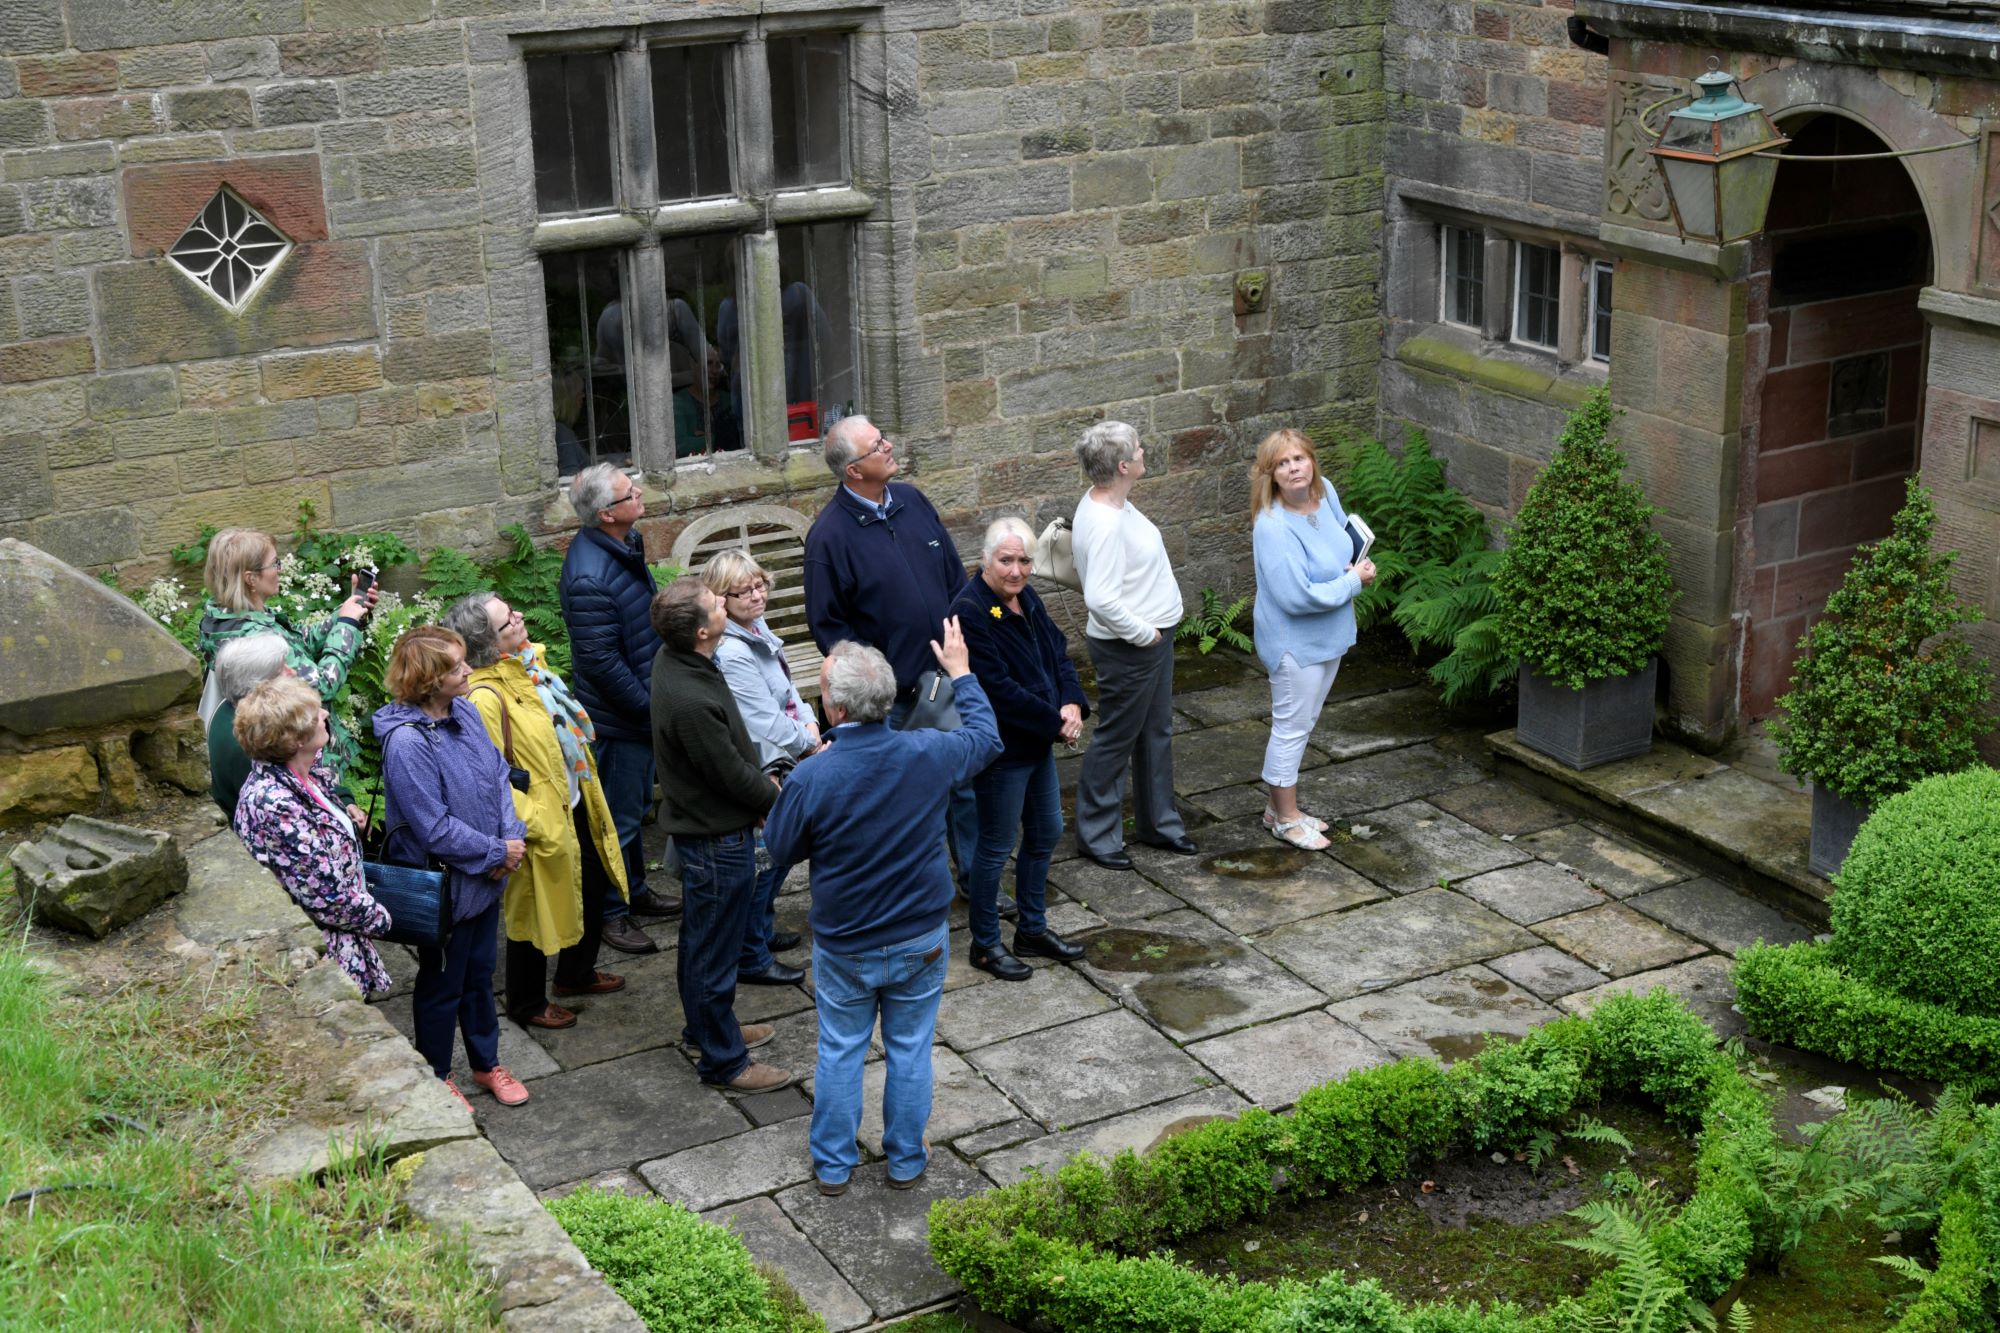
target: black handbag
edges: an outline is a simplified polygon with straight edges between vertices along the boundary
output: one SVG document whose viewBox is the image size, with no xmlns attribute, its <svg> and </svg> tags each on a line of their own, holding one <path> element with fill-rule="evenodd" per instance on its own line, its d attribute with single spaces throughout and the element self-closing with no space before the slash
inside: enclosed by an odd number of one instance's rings
<svg viewBox="0 0 2000 1333">
<path fill-rule="evenodd" d="M 364 842 L 362 870 L 368 891 L 387 911 L 391 921 L 387 929 L 372 938 L 415 947 L 443 950 L 449 944 L 453 913 L 449 873 L 428 856 L 423 866 L 408 866 L 381 859 L 395 829 L 408 826 L 403 821 Z M 368 856 L 370 841 L 374 844 L 375 858 Z M 380 825 L 371 819 L 371 829 Z M 383 737 L 384 751 L 389 738 Z"/>
<path fill-rule="evenodd" d="M 905 731 L 927 729 L 950 732 L 960 728 L 962 720 L 955 704 L 955 691 L 950 678 L 941 669 L 926 670 L 919 678 L 912 706 L 897 729 Z"/>
</svg>

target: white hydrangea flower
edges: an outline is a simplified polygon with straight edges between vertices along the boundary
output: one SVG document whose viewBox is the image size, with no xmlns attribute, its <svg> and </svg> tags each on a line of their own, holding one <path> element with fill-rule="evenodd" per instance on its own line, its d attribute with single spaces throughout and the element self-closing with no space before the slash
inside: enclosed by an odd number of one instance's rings
<svg viewBox="0 0 2000 1333">
<path fill-rule="evenodd" d="M 164 623 L 170 623 L 175 614 L 188 608 L 189 603 L 179 582 L 170 576 L 162 576 L 152 581 L 139 595 L 138 602 L 143 611 Z"/>
</svg>

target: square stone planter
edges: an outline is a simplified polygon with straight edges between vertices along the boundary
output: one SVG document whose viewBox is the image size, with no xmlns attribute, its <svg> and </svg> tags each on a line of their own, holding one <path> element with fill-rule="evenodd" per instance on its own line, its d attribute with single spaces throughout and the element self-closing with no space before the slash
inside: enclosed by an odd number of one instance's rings
<svg viewBox="0 0 2000 1333">
<path fill-rule="evenodd" d="M 1640 673 L 1589 682 L 1582 690 L 1575 690 L 1535 672 L 1524 660 L 1520 670 L 1517 736 L 1522 743 L 1573 768 L 1584 769 L 1650 752 L 1652 738 L 1657 659 L 1650 659 Z"/>
<path fill-rule="evenodd" d="M 1808 866 L 1813 873 L 1830 878 L 1840 870 L 1856 833 L 1869 816 L 1869 807 L 1864 803 L 1851 801 L 1815 782 L 1813 792 Z"/>
</svg>

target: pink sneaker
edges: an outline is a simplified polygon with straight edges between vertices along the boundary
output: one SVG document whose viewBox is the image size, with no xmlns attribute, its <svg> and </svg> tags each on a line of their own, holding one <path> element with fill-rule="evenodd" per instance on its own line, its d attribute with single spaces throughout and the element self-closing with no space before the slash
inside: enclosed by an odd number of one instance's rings
<svg viewBox="0 0 2000 1333">
<path fill-rule="evenodd" d="M 450 1077 L 446 1077 L 442 1081 L 445 1088 L 464 1108 L 468 1115 L 473 1115 L 473 1109 L 470 1103 L 461 1090 L 458 1089 Z"/>
<path fill-rule="evenodd" d="M 504 1067 L 497 1066 L 491 1070 L 483 1072 L 475 1071 L 471 1076 L 474 1082 L 491 1093 L 501 1105 L 514 1106 L 525 1103 L 529 1098 L 529 1090 Z"/>
</svg>

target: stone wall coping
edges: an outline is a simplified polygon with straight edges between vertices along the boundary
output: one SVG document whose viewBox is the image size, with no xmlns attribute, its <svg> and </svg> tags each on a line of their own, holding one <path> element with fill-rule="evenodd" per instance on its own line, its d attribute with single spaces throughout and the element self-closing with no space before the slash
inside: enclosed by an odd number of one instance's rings
<svg viewBox="0 0 2000 1333">
<path fill-rule="evenodd" d="M 1918 308 L 1935 320 L 1958 324 L 1983 332 L 2000 329 L 2000 299 L 1926 286 L 1919 291 Z"/>
<path fill-rule="evenodd" d="M 1684 240 L 1675 233 L 1631 226 L 1606 220 L 1599 224 L 1598 239 L 1618 257 L 1706 276 L 1725 282 L 1741 281 L 1747 277 L 1751 260 L 1750 241 L 1741 241 L 1720 245 L 1710 242 Z"/>
<path fill-rule="evenodd" d="M 1604 376 L 1581 367 L 1553 368 L 1511 356 L 1487 354 L 1452 337 L 1449 330 L 1438 329 L 1404 339 L 1394 353 L 1400 362 L 1412 368 L 1463 379 L 1490 390 L 1573 411 Z"/>
<path fill-rule="evenodd" d="M 1728 50 L 1752 50 L 1813 60 L 1864 64 L 1989 78 L 2000 57 L 2000 41 L 1991 22 L 1904 13 L 1839 13 L 1816 7 L 1717 5 L 1680 0 L 1578 0 L 1575 12 L 1602 36 L 1663 41 Z"/>
</svg>

